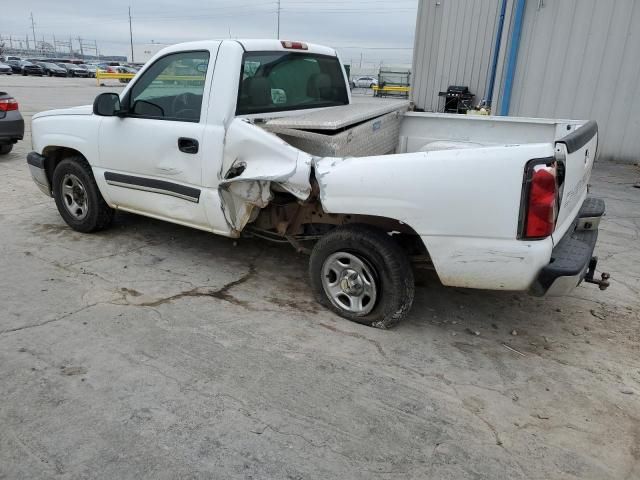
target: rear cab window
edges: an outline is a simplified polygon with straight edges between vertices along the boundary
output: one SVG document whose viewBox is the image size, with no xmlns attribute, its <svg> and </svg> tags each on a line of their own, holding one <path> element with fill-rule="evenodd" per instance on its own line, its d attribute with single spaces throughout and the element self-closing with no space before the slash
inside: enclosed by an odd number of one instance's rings
<svg viewBox="0 0 640 480">
<path fill-rule="evenodd" d="M 349 103 L 347 88 L 338 57 L 306 52 L 244 52 L 236 115 L 244 115 L 345 105 Z"/>
</svg>

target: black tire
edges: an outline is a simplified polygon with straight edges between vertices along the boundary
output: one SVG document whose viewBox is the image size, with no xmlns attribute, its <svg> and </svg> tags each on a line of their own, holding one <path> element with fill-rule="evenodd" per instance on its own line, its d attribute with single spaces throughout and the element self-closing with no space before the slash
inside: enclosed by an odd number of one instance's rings
<svg viewBox="0 0 640 480">
<path fill-rule="evenodd" d="M 13 144 L 2 144 L 4 145 L 0 145 L 0 155 L 5 155 L 11 152 L 13 148 Z"/>
<path fill-rule="evenodd" d="M 50 71 L 47 73 L 49 77 L 52 77 L 52 72 Z"/>
<path fill-rule="evenodd" d="M 415 287 L 413 273 L 408 257 L 399 245 L 386 233 L 371 226 L 354 224 L 336 228 L 325 235 L 316 243 L 311 254 L 309 269 L 310 281 L 313 293 L 319 303 L 345 318 L 361 324 L 378 328 L 390 328 L 399 322 L 409 311 L 413 301 Z M 371 310 L 365 313 L 354 313 L 336 304 L 325 290 L 323 282 L 330 282 L 329 277 L 323 281 L 325 263 L 342 252 L 347 252 L 363 262 L 373 274 L 376 290 L 375 301 Z"/>
<path fill-rule="evenodd" d="M 56 167 L 53 174 L 53 192 L 58 211 L 67 224 L 76 231 L 87 233 L 103 230 L 111 224 L 115 211 L 107 205 L 98 188 L 90 166 L 86 160 L 80 156 L 65 158 Z M 87 212 L 84 217 L 80 219 L 73 216 L 67 208 L 62 190 L 66 175 L 73 175 L 80 181 L 85 190 Z"/>
</svg>

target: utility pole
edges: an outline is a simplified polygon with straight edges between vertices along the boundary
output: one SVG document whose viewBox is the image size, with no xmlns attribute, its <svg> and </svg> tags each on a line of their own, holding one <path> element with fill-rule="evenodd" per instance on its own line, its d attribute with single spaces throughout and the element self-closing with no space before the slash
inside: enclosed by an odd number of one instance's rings
<svg viewBox="0 0 640 480">
<path fill-rule="evenodd" d="M 78 37 L 79 46 L 80 48 L 80 52 L 82 60 L 84 60 L 84 56 L 82 40 L 81 37 Z"/>
<path fill-rule="evenodd" d="M 32 11 L 30 15 L 31 21 L 32 31 L 33 35 L 34 49 L 35 51 L 37 48 L 36 36 L 35 31 L 35 24 L 34 19 Z"/>
<path fill-rule="evenodd" d="M 131 58 L 131 63 L 134 63 L 134 53 L 133 49 L 132 32 L 132 22 L 131 13 L 131 9 L 130 5 L 128 10 L 129 14 L 129 18 L 130 36 Z"/>
<path fill-rule="evenodd" d="M 279 0 L 277 2 L 277 39 L 281 38 L 280 37 L 280 23 L 281 5 L 281 1 Z"/>
</svg>

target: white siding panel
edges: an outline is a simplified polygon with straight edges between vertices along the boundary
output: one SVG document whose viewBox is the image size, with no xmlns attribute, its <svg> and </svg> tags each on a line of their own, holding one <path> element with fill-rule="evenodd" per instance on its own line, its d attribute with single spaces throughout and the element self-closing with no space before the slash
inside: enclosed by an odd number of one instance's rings
<svg viewBox="0 0 640 480">
<path fill-rule="evenodd" d="M 537 117 L 595 119 L 600 128 L 599 158 L 631 162 L 640 161 L 640 0 L 527 0 L 510 110 L 511 115 Z M 417 108 L 436 112 L 443 104 L 437 93 L 449 85 L 467 85 L 476 96 L 476 104 L 485 97 L 501 0 L 420 0 L 415 38 L 412 98 Z M 514 0 L 508 0 L 493 99 L 493 111 L 499 111 L 504 85 L 505 59 L 513 26 Z"/>
<path fill-rule="evenodd" d="M 640 36 L 640 0 L 617 0 L 613 1 L 591 0 L 529 0 L 527 4 L 510 111 L 511 115 L 538 117 L 593 119 L 599 123 L 599 151 L 601 159 L 636 162 L 640 159 Z"/>
<path fill-rule="evenodd" d="M 476 96 L 475 103 L 479 103 L 485 97 L 487 85 L 487 80 L 494 44 L 496 24 L 501 0 L 421 0 L 419 5 L 416 26 L 412 88 L 412 99 L 418 108 L 428 111 L 437 111 L 443 104 L 437 92 L 444 91 L 450 85 L 467 85 Z"/>
</svg>

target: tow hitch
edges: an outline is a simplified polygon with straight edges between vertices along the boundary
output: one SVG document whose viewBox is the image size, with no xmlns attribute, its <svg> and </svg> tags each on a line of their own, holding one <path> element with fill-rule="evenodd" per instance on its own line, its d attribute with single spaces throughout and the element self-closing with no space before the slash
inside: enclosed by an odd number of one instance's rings
<svg viewBox="0 0 640 480">
<path fill-rule="evenodd" d="M 601 274 L 601 280 L 595 280 L 594 277 L 596 266 L 597 266 L 598 258 L 594 256 L 590 260 L 587 272 L 584 278 L 585 282 L 594 284 L 598 284 L 600 290 L 606 290 L 610 285 L 609 278 L 610 280 L 610 274 L 605 272 Z"/>
</svg>

